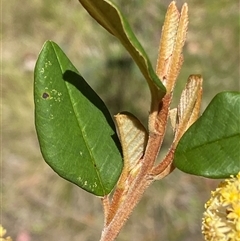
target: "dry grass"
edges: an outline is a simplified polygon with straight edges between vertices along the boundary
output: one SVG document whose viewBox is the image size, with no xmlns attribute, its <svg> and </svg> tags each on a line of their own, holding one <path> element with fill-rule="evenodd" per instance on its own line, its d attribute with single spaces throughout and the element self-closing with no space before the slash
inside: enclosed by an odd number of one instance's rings
<svg viewBox="0 0 240 241">
<path fill-rule="evenodd" d="M 73 241 L 94 241 L 99 239 L 101 231 L 103 218 L 100 200 L 57 176 L 43 160 L 40 153 L 34 127 L 33 84 L 33 65 L 44 41 L 50 39 L 56 41 L 64 50 L 83 75 L 108 104 L 113 114 L 124 109 L 132 111 L 144 120 L 148 110 L 147 96 L 148 90 L 140 74 L 133 64 L 128 70 L 116 67 L 108 67 L 110 63 L 116 63 L 115 59 L 129 57 L 116 41 L 103 30 L 89 17 L 76 0 L 64 0 L 55 5 L 53 1 L 35 0 L 26 2 L 3 0 L 2 35 L 3 39 L 2 50 L 2 114 L 1 131 L 2 141 L 1 145 L 2 191 L 2 207 L 1 222 L 8 231 L 8 235 L 17 241 L 40 241 L 44 240 Z M 205 106 L 216 93 L 224 89 L 235 90 L 239 88 L 238 24 L 238 6 L 236 1 L 196 1 L 189 1 L 190 15 L 190 28 L 185 53 L 185 62 L 180 78 L 179 91 L 190 73 L 203 73 L 205 85 L 203 106 Z M 211 190 L 218 182 L 188 175 L 175 171 L 172 175 L 150 187 L 118 238 L 119 241 L 155 241 L 159 240 L 178 241 L 202 240 L 200 229 L 203 206 Z M 134 28 L 149 53 L 151 59 L 155 62 L 163 15 L 169 1 L 152 1 L 150 4 L 145 0 L 138 4 L 133 15 L 131 10 L 134 4 L 122 5 Z M 111 88 L 106 93 L 106 80 Z M 144 12 L 146 17 L 142 18 Z"/>
</svg>

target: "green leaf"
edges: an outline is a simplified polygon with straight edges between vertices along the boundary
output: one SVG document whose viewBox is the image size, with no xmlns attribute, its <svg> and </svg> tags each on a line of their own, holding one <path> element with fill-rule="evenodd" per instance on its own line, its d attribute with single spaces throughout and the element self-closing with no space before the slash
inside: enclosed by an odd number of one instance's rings
<svg viewBox="0 0 240 241">
<path fill-rule="evenodd" d="M 137 39 L 130 27 L 126 19 L 120 11 L 111 1 L 107 0 L 79 0 L 79 1 L 92 17 L 109 32 L 120 40 L 120 41 L 130 54 L 138 66 L 147 81 L 152 94 L 157 94 L 159 99 L 165 95 L 166 91 L 165 87 L 155 73 L 152 67 L 149 59 L 143 48 Z"/>
<path fill-rule="evenodd" d="M 179 169 L 187 173 L 212 178 L 226 178 L 231 175 L 236 175 L 240 170 L 240 92 L 223 92 L 216 95 L 203 114 L 188 130 L 181 139 L 176 149 L 174 161 L 174 165 Z"/>
<path fill-rule="evenodd" d="M 35 105 L 35 124 L 42 154 L 45 160 L 59 175 L 89 192 L 99 196 L 103 196 L 107 194 L 112 190 L 118 179 L 123 165 L 119 142 L 113 121 L 104 103 L 79 74 L 75 68 L 57 44 L 48 40 L 43 47 L 35 67 L 34 97 Z"/>
</svg>

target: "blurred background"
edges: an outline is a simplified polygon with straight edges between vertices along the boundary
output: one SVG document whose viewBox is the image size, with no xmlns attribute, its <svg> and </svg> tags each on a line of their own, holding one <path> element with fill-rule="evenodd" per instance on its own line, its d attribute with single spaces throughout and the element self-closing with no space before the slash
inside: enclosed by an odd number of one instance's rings
<svg viewBox="0 0 240 241">
<path fill-rule="evenodd" d="M 93 20 L 76 0 L 48 1 L 49 0 L 12 1 L 2 0 L 2 49 L 2 62 L 1 87 L 2 101 L 1 142 L 1 197 L 1 222 L 14 241 L 41 241 L 45 240 L 72 241 L 95 241 L 99 240 L 103 223 L 103 214 L 100 200 L 61 178 L 44 162 L 40 152 L 34 125 L 33 82 L 34 63 L 45 40 L 53 40 L 61 47 L 83 76 L 105 102 L 113 115 L 120 111 L 127 110 L 137 115 L 146 126 L 149 107 L 149 93 L 147 85 L 133 61 L 116 39 L 109 34 Z M 187 40 L 184 50 L 185 59 L 176 89 L 173 106 L 177 104 L 181 92 L 190 74 L 203 74 L 204 86 L 202 111 L 218 92 L 226 90 L 239 90 L 239 1 L 220 0 L 216 1 L 202 0 L 188 0 L 190 20 Z M 204 204 L 210 196 L 210 191 L 216 187 L 220 180 L 211 180 L 184 174 L 177 170 L 163 180 L 154 183 L 146 192 L 117 239 L 119 241 L 199 241 L 203 240 L 201 233 L 201 221 Z M 134 0 L 128 1 L 114 0 L 128 19 L 134 31 L 148 54 L 153 66 L 155 66 L 163 21 L 169 0 Z M 161 155 L 167 150 L 172 139 L 171 129 L 167 135 Z M 177 4 L 180 8 L 184 1 L 178 0 Z"/>
</svg>

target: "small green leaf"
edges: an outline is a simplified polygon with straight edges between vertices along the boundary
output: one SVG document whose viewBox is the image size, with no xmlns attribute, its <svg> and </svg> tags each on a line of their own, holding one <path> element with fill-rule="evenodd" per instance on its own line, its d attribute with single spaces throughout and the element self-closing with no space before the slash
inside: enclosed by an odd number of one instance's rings
<svg viewBox="0 0 240 241">
<path fill-rule="evenodd" d="M 240 92 L 223 92 L 216 95 L 203 114 L 186 132 L 181 139 L 176 149 L 174 161 L 174 165 L 179 169 L 187 173 L 212 178 L 226 178 L 231 175 L 236 175 L 240 170 Z"/>
<path fill-rule="evenodd" d="M 165 95 L 166 91 L 165 87 L 155 73 L 152 67 L 149 59 L 143 48 L 137 39 L 130 27 L 126 19 L 120 11 L 111 1 L 107 0 L 78 0 L 83 6 L 96 21 L 100 24 L 109 32 L 120 40 L 120 41 L 130 54 L 138 66 L 147 81 L 152 94 L 156 92 L 159 98 L 161 98 Z"/>
<path fill-rule="evenodd" d="M 79 74 L 75 68 L 57 44 L 48 40 L 43 47 L 36 64 L 35 71 L 34 96 L 35 106 L 35 124 L 42 154 L 45 160 L 59 175 L 89 192 L 99 196 L 103 196 L 109 193 L 115 185 L 121 172 L 123 164 L 120 149 L 120 144 L 118 139 L 113 121 L 104 103 Z"/>
</svg>

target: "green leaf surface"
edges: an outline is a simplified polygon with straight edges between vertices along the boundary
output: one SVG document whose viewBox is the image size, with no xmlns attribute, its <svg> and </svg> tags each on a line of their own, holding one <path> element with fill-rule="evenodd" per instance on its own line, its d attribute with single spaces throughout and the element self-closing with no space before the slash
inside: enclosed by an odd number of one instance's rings
<svg viewBox="0 0 240 241">
<path fill-rule="evenodd" d="M 240 170 L 240 92 L 223 92 L 216 95 L 200 118 L 188 129 L 179 142 L 175 152 L 174 165 L 179 169 L 187 173 L 212 178 L 226 178 L 231 175 L 236 175 Z"/>
<path fill-rule="evenodd" d="M 35 105 L 35 124 L 42 154 L 45 160 L 59 175 L 89 192 L 99 196 L 103 196 L 109 193 L 115 185 L 121 172 L 123 164 L 119 141 L 117 137 L 115 127 L 112 119 L 104 103 L 79 74 L 75 68 L 57 44 L 51 41 L 47 41 L 43 47 L 35 67 L 34 97 Z"/>
<path fill-rule="evenodd" d="M 126 19 L 120 11 L 111 1 L 107 0 L 78 0 L 83 6 L 96 21 L 100 24 L 109 32 L 120 40 L 120 41 L 130 54 L 138 66 L 148 83 L 150 89 L 153 94 L 157 93 L 158 97 L 162 98 L 166 92 L 165 87 L 155 73 L 152 67 L 149 59 L 143 48 L 137 39 L 130 27 Z"/>
</svg>

